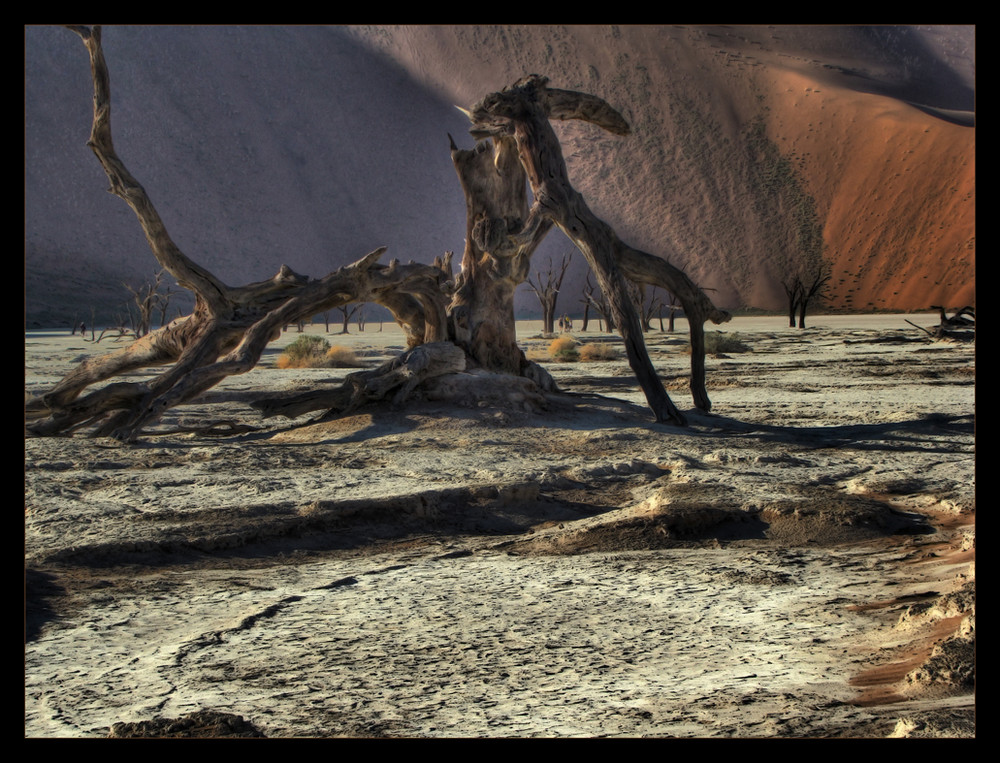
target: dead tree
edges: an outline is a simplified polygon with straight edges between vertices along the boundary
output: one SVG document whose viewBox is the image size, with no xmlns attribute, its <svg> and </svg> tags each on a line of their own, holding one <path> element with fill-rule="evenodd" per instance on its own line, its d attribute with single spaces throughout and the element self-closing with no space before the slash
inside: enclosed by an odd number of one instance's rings
<svg viewBox="0 0 1000 763">
<path fill-rule="evenodd" d="M 638 289 L 638 295 L 637 308 L 640 312 L 641 322 L 645 332 L 652 330 L 652 318 L 660 311 L 660 301 L 654 286 L 647 299 L 646 290 L 641 285 Z M 662 319 L 661 321 L 661 332 L 662 330 Z"/>
<path fill-rule="evenodd" d="M 555 315 L 558 296 L 568 267 L 572 258 L 572 252 L 568 255 L 563 255 L 559 267 L 555 266 L 550 257 L 549 267 L 544 276 L 540 271 L 536 272 L 537 285 L 529 275 L 527 282 L 539 300 L 543 311 L 543 334 L 553 334 L 555 326 Z"/>
<path fill-rule="evenodd" d="M 945 329 L 951 329 L 974 328 L 975 324 L 975 308 L 972 306 L 966 306 L 956 311 L 950 316 L 947 315 L 946 310 L 943 306 L 930 306 L 939 311 L 940 320 L 939 327 Z"/>
<path fill-rule="evenodd" d="M 668 310 L 668 326 L 667 331 L 671 333 L 675 330 L 675 321 L 677 312 L 680 310 L 680 306 L 672 294 L 668 294 L 668 299 L 660 299 L 657 312 L 660 325 L 660 332 L 664 331 L 663 324 L 663 311 Z"/>
<path fill-rule="evenodd" d="M 134 287 L 127 283 L 122 283 L 131 294 L 137 312 L 132 322 L 134 331 L 138 339 L 150 332 L 154 311 L 159 310 L 161 317 L 161 322 L 167 311 L 172 293 L 168 290 L 164 292 L 160 290 L 164 270 L 160 270 L 155 276 L 152 282 L 147 281 L 141 287 Z M 129 313 L 133 315 L 130 308 Z"/>
<path fill-rule="evenodd" d="M 782 281 L 782 285 L 785 291 L 787 299 L 788 311 L 789 328 L 794 328 L 796 325 L 796 316 L 801 295 L 802 284 L 800 276 L 786 276 Z"/>
<path fill-rule="evenodd" d="M 602 330 L 608 333 L 613 333 L 614 329 L 614 325 L 609 306 L 602 295 L 595 296 L 595 288 L 590 281 L 589 272 L 586 277 L 584 289 L 584 302 L 586 305 L 593 306 L 600 316 L 599 323 L 603 323 Z"/>
<path fill-rule="evenodd" d="M 110 190 L 132 208 L 161 267 L 196 296 L 193 312 L 168 324 L 116 352 L 84 361 L 47 393 L 26 403 L 28 430 L 39 435 L 64 434 L 91 423 L 97 426 L 92 434 L 130 441 L 170 408 L 196 396 L 228 376 L 253 369 L 268 342 L 279 335 L 281 327 L 348 302 L 363 301 L 388 302 L 412 346 L 446 337 L 443 312 L 447 297 L 442 270 L 424 265 L 378 264 L 384 246 L 321 279 L 311 280 L 283 266 L 272 279 L 237 287 L 228 286 L 177 248 L 145 191 L 114 152 L 110 122 L 110 81 L 101 43 L 101 28 L 74 27 L 90 53 L 94 90 L 94 117 L 89 143 L 111 182 Z M 82 396 L 88 386 L 140 368 L 170 365 L 167 370 L 148 382 L 116 382 Z M 439 309 L 427 310 L 424 303 L 436 303 Z"/>
<path fill-rule="evenodd" d="M 341 314 L 342 318 L 342 327 L 340 334 L 345 335 L 349 333 L 349 322 L 358 312 L 363 306 L 362 304 L 349 304 L 347 305 L 341 305 L 336 308 Z"/>
<path fill-rule="evenodd" d="M 798 328 L 804 329 L 807 309 L 811 300 L 823 293 L 831 277 L 829 266 L 822 265 L 809 275 L 798 274 L 788 276 L 781 282 L 788 298 L 789 314 L 789 327 L 796 327 L 796 312 L 798 317 Z"/>
<path fill-rule="evenodd" d="M 806 313 L 809 304 L 812 299 L 821 295 L 825 289 L 827 284 L 831 278 L 831 274 L 828 267 L 822 266 L 803 284 L 799 301 L 798 329 L 804 329 Z"/>
<path fill-rule="evenodd" d="M 954 312 L 951 316 L 947 316 L 946 309 L 942 306 L 930 306 L 939 311 L 940 319 L 939 325 L 932 330 L 924 328 L 908 320 L 906 322 L 920 329 L 936 339 L 942 340 L 965 341 L 975 341 L 975 308 L 971 306 L 966 306 Z"/>
<path fill-rule="evenodd" d="M 516 342 L 513 306 L 514 289 L 528 277 L 531 255 L 553 224 L 563 230 L 583 253 L 609 303 L 610 315 L 622 334 L 630 363 L 658 421 L 684 424 L 684 417 L 671 402 L 651 365 L 629 289 L 631 283 L 659 286 L 678 296 L 690 321 L 692 352 L 691 390 L 696 407 L 709 410 L 704 374 L 704 322 L 729 320 L 684 273 L 662 259 L 627 246 L 605 222 L 595 217 L 569 182 L 559 143 L 548 120 L 583 119 L 622 136 L 629 131 L 622 117 L 602 100 L 585 94 L 547 88 L 545 79 L 534 75 L 483 99 L 469 111 L 476 146 L 464 151 L 451 142 L 452 159 L 466 198 L 467 232 L 460 272 L 453 276 L 450 251 L 432 265 L 379 263 L 384 247 L 320 279 L 309 279 L 283 266 L 272 279 L 232 288 L 178 249 L 144 190 L 115 153 L 111 135 L 109 78 L 98 27 L 73 27 L 89 50 L 94 86 L 94 116 L 89 144 L 105 170 L 114 192 L 132 208 L 161 267 L 196 297 L 193 312 L 147 334 L 121 350 L 83 362 L 51 390 L 26 404 L 29 431 L 41 435 L 65 434 L 92 424 L 94 433 L 131 441 L 172 407 L 194 398 L 227 376 L 252 370 L 268 342 L 280 335 L 282 327 L 351 303 L 375 302 L 388 308 L 405 332 L 410 350 L 381 368 L 351 376 L 338 390 L 311 392 L 294 400 L 261 400 L 254 404 L 264 415 L 298 415 L 315 410 L 343 411 L 368 400 L 405 400 L 418 386 L 434 383 L 437 395 L 457 396 L 463 388 L 482 394 L 487 377 L 505 400 L 516 394 L 529 406 L 555 387 L 547 373 L 526 359 Z M 148 382 L 118 381 L 86 393 L 90 386 L 139 368 L 169 366 Z M 528 185 L 534 202 L 528 205 Z"/>
</svg>

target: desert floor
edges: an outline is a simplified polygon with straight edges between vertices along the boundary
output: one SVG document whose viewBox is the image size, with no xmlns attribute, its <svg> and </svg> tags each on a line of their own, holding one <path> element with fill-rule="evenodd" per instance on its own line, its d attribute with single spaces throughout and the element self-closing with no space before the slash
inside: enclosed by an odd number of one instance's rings
<svg viewBox="0 0 1000 763">
<path fill-rule="evenodd" d="M 352 369 L 278 370 L 276 360 L 295 329 L 274 342 L 255 371 L 225 381 L 193 404 L 170 411 L 152 435 L 130 446 L 81 436 L 25 439 L 25 735 L 32 738 L 158 735 L 304 737 L 974 737 L 975 731 L 974 647 L 975 403 L 974 343 L 935 341 L 905 321 L 934 326 L 937 315 L 813 316 L 808 330 L 789 329 L 783 317 L 738 317 L 720 329 L 740 336 L 752 350 L 707 358 L 712 414 L 695 412 L 687 388 L 686 327 L 646 335 L 654 363 L 691 424 L 684 428 L 653 423 L 626 360 L 545 364 L 567 393 L 530 412 L 513 403 L 456 409 L 441 401 L 414 401 L 398 410 L 376 406 L 333 421 L 261 420 L 247 402 L 257 397 L 336 383 Z M 108 337 L 98 345 L 64 331 L 26 334 L 26 393 L 43 392 L 83 357 L 117 347 Z M 398 329 L 370 324 L 345 336 L 310 327 L 373 364 L 403 349 Z M 536 323 L 522 326 L 523 346 L 537 357 L 548 344 Z M 206 435 L 193 430 L 223 420 L 250 427 Z M 578 341 L 620 344 L 593 326 Z"/>
</svg>

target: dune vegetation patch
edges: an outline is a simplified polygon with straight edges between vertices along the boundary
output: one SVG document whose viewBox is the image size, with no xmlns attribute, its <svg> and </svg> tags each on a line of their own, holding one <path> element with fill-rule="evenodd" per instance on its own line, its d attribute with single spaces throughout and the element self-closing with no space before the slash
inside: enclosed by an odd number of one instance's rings
<svg viewBox="0 0 1000 763">
<path fill-rule="evenodd" d="M 287 346 L 276 362 L 279 369 L 302 368 L 336 368 L 361 367 L 365 365 L 358 357 L 356 351 L 349 347 L 339 346 L 331 346 L 329 342 L 320 336 L 306 334 L 299 337 Z"/>
</svg>

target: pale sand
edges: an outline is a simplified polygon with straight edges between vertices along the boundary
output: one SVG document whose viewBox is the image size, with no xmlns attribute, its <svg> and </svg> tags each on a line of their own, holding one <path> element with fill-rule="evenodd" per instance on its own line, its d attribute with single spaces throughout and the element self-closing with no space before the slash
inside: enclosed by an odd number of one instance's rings
<svg viewBox="0 0 1000 763">
<path fill-rule="evenodd" d="M 647 335 L 654 362 L 692 425 L 687 429 L 653 424 L 625 361 L 546 365 L 567 390 L 583 393 L 542 412 L 415 403 L 397 412 L 374 408 L 332 423 L 259 421 L 247 402 L 262 393 L 296 390 L 341 378 L 350 370 L 279 371 L 274 361 L 295 330 L 282 335 L 254 372 L 228 379 L 195 404 L 169 412 L 158 435 L 129 447 L 82 437 L 26 440 L 27 639 L 25 653 L 25 732 L 28 737 L 101 737 L 115 724 L 213 711 L 241 716 L 266 736 L 539 737 L 659 736 L 664 737 L 974 736 L 974 345 L 930 341 L 903 318 L 930 327 L 937 316 L 815 316 L 806 332 L 787 328 L 785 318 L 738 318 L 721 329 L 745 335 L 755 351 L 708 359 L 712 416 L 690 412 L 684 333 Z M 64 334 L 33 333 L 26 337 L 26 391 L 36 393 L 51 385 L 83 355 L 110 349 Z M 401 348 L 402 334 L 388 324 L 328 340 L 351 345 L 373 362 Z M 175 430 L 226 419 L 260 430 L 215 440 Z M 535 323 L 521 331 L 528 351 L 545 348 Z M 612 341 L 593 324 L 581 341 Z M 216 726 L 187 733 L 222 733 Z"/>
</svg>

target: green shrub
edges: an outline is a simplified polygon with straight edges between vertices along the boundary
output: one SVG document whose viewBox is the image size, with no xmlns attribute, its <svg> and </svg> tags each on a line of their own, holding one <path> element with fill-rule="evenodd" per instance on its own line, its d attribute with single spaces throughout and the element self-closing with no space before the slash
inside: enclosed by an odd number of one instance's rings
<svg viewBox="0 0 1000 763">
<path fill-rule="evenodd" d="M 302 335 L 286 347 L 283 353 L 279 358 L 277 364 L 279 368 L 298 368 L 321 367 L 328 365 L 326 359 L 326 354 L 330 349 L 330 343 L 321 337 L 310 335 Z"/>
</svg>

